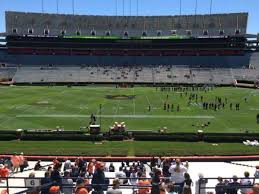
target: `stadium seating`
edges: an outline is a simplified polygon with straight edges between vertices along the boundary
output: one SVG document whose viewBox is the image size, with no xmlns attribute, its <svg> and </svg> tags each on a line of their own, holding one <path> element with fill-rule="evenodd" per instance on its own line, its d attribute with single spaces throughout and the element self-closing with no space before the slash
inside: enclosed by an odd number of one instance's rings
<svg viewBox="0 0 259 194">
<path fill-rule="evenodd" d="M 235 80 L 240 80 L 255 81 L 259 74 L 259 69 L 251 69 L 245 68 L 241 69 L 229 68 L 191 68 L 187 66 L 161 66 L 142 66 L 140 67 L 135 65 L 115 66 L 104 65 L 94 66 L 88 65 L 74 66 L 47 67 L 33 66 L 35 67 L 27 66 L 22 66 L 18 68 L 16 72 L 12 69 L 3 71 L 0 70 L 1 75 L 6 77 L 8 73 L 15 83 L 151 83 L 151 84 L 155 83 L 200 84 L 219 84 L 232 85 Z"/>
</svg>

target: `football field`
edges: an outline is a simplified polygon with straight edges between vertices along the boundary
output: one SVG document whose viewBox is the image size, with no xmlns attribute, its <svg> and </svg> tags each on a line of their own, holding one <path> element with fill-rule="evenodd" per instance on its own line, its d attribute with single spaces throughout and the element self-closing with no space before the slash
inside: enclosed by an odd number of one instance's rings
<svg viewBox="0 0 259 194">
<path fill-rule="evenodd" d="M 149 130 L 156 131 L 166 126 L 169 132 L 195 132 L 200 129 L 206 132 L 259 132 L 259 125 L 256 121 L 256 116 L 259 112 L 259 90 L 225 87 L 201 89 L 193 91 L 192 88 L 179 89 L 165 88 L 162 92 L 160 87 L 150 87 L 116 88 L 115 86 L 105 87 L 75 87 L 57 86 L 53 87 L 41 86 L 14 86 L 10 87 L 0 87 L 0 130 L 33 129 L 54 129 L 58 126 L 67 130 L 78 130 L 82 127 L 87 127 L 90 121 L 90 115 L 95 114 L 97 124 L 101 123 L 102 131 L 106 131 L 116 122 L 125 122 L 128 130 Z M 259 147 L 247 147 L 241 143 L 225 143 L 215 144 L 203 142 L 174 142 L 132 141 L 108 142 L 106 141 L 97 143 L 89 142 L 49 141 L 51 142 L 37 141 L 0 141 L 0 153 L 24 152 L 25 154 L 40 155 L 98 155 L 127 156 L 152 155 L 249 155 L 258 153 Z M 221 106 L 216 108 L 212 107 L 204 108 L 204 103 L 213 104 L 218 104 L 219 97 L 221 100 Z M 239 110 L 236 110 L 236 104 L 240 104 Z M 229 107 L 232 103 L 232 109 Z"/>
<path fill-rule="evenodd" d="M 89 125 L 91 113 L 95 115 L 97 124 L 101 123 L 102 130 L 106 131 L 116 122 L 124 122 L 129 130 L 152 130 L 156 131 L 163 127 L 167 127 L 169 132 L 195 132 L 200 129 L 206 132 L 243 132 L 247 130 L 250 132 L 259 132 L 259 126 L 256 121 L 256 116 L 259 112 L 259 90 L 236 88 L 231 87 L 219 88 L 209 88 L 205 90 L 200 89 L 194 91 L 190 88 L 184 90 L 167 88 L 162 91 L 160 87 L 139 87 L 129 88 L 103 87 L 73 87 L 57 86 L 53 87 L 41 86 L 14 86 L 12 87 L 0 87 L 0 129 L 5 130 L 28 129 L 54 129 L 58 126 L 67 130 L 76 130 Z M 222 105 L 216 109 L 212 108 L 204 109 L 203 102 L 214 103 L 216 98 L 221 98 L 223 106 Z M 239 110 L 236 110 L 236 104 L 240 104 Z"/>
</svg>

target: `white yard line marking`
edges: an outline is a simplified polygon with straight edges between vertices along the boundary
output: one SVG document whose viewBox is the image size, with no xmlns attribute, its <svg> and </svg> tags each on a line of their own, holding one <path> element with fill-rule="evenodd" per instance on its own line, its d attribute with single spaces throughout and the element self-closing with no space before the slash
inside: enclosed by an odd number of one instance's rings
<svg viewBox="0 0 259 194">
<path fill-rule="evenodd" d="M 183 116 L 167 115 L 117 115 L 113 114 L 115 115 L 102 115 L 103 118 L 141 118 L 145 118 L 150 119 L 148 118 L 154 119 L 152 118 L 163 119 L 203 119 L 213 119 L 216 117 L 214 116 L 198 115 L 194 116 L 182 115 Z M 35 114 L 20 114 L 15 116 L 18 118 L 53 118 L 74 118 L 76 117 L 81 118 L 90 117 L 90 115 L 71 114 L 43 114 L 39 115 Z"/>
</svg>

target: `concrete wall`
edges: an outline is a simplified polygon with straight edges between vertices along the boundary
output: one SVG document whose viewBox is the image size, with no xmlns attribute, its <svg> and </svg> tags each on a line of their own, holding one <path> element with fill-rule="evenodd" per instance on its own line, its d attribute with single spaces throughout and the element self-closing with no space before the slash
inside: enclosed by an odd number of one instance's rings
<svg viewBox="0 0 259 194">
<path fill-rule="evenodd" d="M 112 35 L 123 35 L 126 30 L 130 36 L 140 36 L 144 30 L 147 32 L 148 36 L 156 36 L 158 30 L 161 30 L 163 35 L 170 35 L 172 30 L 177 30 L 177 34 L 186 35 L 186 30 L 192 30 L 192 34 L 195 36 L 203 35 L 203 30 L 208 30 L 209 35 L 219 35 L 219 30 L 223 29 L 226 35 L 234 35 L 237 28 L 241 30 L 241 34 L 246 34 L 248 15 L 248 13 L 217 14 L 210 15 L 166 16 L 133 16 L 127 17 L 117 16 L 97 16 L 89 15 L 87 16 L 79 15 L 47 14 L 35 13 L 13 12 L 8 11 L 6 13 L 6 31 L 9 35 L 13 33 L 13 28 L 16 28 L 18 34 L 28 34 L 28 29 L 33 28 L 34 34 L 43 35 L 45 29 L 49 29 L 51 35 L 59 35 L 62 30 L 66 30 L 66 35 L 75 35 L 77 30 L 81 31 L 81 35 L 90 35 L 92 30 L 95 30 L 98 36 L 105 35 L 105 31 L 110 31 Z"/>
</svg>

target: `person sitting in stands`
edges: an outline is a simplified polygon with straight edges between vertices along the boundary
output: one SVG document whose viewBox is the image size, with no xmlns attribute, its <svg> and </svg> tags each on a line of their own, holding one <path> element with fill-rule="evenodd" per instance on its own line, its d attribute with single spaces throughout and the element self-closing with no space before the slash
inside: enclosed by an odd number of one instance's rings
<svg viewBox="0 0 259 194">
<path fill-rule="evenodd" d="M 122 194 L 122 192 L 123 191 L 119 190 L 120 183 L 119 179 L 115 179 L 114 178 L 113 182 L 112 186 L 113 184 L 112 188 L 108 189 L 107 194 Z"/>
<path fill-rule="evenodd" d="M 119 166 L 119 171 L 115 173 L 115 177 L 119 179 L 121 179 L 120 182 L 122 185 L 124 183 L 126 176 L 126 175 L 123 170 L 123 169 L 122 165 L 120 168 Z"/>
<path fill-rule="evenodd" d="M 96 166 L 95 164 L 96 169 L 93 176 L 92 181 L 93 186 L 94 190 L 97 194 L 102 194 L 104 193 L 103 189 L 104 191 L 105 179 L 104 168 L 105 166 L 103 162 L 96 162 Z"/>
<path fill-rule="evenodd" d="M 249 192 L 246 194 L 259 194 L 259 185 L 257 182 L 255 185 L 254 183 L 253 189 Z"/>
<path fill-rule="evenodd" d="M 41 189 L 41 194 L 49 194 L 49 190 L 50 188 L 52 186 L 47 184 L 50 184 L 52 182 L 50 178 L 50 173 L 47 171 L 46 171 L 43 179 L 41 179 L 41 185 L 43 186 Z M 48 186 L 44 186 L 42 185 L 46 185 Z"/>
<path fill-rule="evenodd" d="M 9 175 L 9 168 L 8 170 L 7 165 L 0 164 L 0 184 L 4 179 L 5 181 L 5 177 L 6 179 Z"/>
<path fill-rule="evenodd" d="M 140 176 L 138 183 L 136 184 L 140 187 L 144 187 L 143 188 L 139 188 L 138 190 L 138 194 L 149 194 L 150 192 L 150 187 L 146 187 L 149 186 L 150 186 L 150 181 L 146 179 L 146 177 L 144 173 L 139 172 L 138 175 L 139 178 Z"/>
<path fill-rule="evenodd" d="M 249 172 L 245 171 L 247 172 L 244 172 L 244 174 L 245 178 L 240 180 L 240 185 L 247 186 L 252 185 L 252 182 L 249 177 L 250 176 Z M 253 191 L 249 188 L 242 188 L 241 190 L 240 188 L 241 194 L 247 194 L 245 193 L 250 192 Z"/>
<path fill-rule="evenodd" d="M 109 168 L 109 172 L 115 172 L 115 168 L 113 164 L 114 163 L 110 163 Z"/>
<path fill-rule="evenodd" d="M 226 192 L 226 187 L 225 189 L 226 184 L 224 182 L 222 177 L 218 177 L 218 183 L 216 185 L 215 190 L 216 194 L 225 194 Z"/>
<path fill-rule="evenodd" d="M 16 151 L 12 157 L 11 155 L 11 159 L 13 170 L 13 172 L 18 172 L 20 161 L 19 160 L 19 156 L 17 156 Z"/>
<path fill-rule="evenodd" d="M 169 183 L 165 185 L 165 189 L 167 193 L 168 194 L 178 194 L 173 190 L 175 190 L 174 185 L 171 181 L 170 183 Z"/>
<path fill-rule="evenodd" d="M 240 186 L 240 182 L 239 184 L 238 179 L 236 175 L 234 175 L 232 179 L 233 181 L 228 183 L 227 186 L 227 194 L 237 194 L 239 189 L 238 187 Z"/>
<path fill-rule="evenodd" d="M 51 186 L 49 190 L 49 193 L 52 194 L 61 194 L 60 187 L 58 186 Z"/>
<path fill-rule="evenodd" d="M 69 194 L 73 193 L 73 181 L 70 176 L 70 172 L 69 171 L 65 171 L 64 174 L 64 176 L 62 180 L 62 188 L 63 194 Z"/>
<path fill-rule="evenodd" d="M 85 184 L 83 179 L 80 178 L 80 180 L 79 178 L 76 182 L 75 194 L 88 194 L 88 192 L 86 188 L 85 189 Z"/>
<path fill-rule="evenodd" d="M 37 171 L 44 169 L 43 168 L 41 164 L 41 160 L 38 160 L 34 167 L 34 170 Z"/>
</svg>

